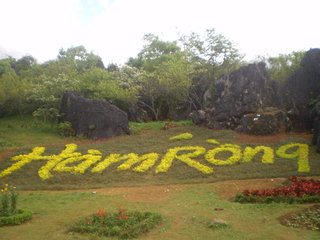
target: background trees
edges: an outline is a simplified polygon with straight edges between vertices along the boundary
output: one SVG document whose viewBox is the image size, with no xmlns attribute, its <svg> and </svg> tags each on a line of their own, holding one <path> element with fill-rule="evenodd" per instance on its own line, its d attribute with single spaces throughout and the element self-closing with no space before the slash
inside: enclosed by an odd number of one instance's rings
<svg viewBox="0 0 320 240">
<path fill-rule="evenodd" d="M 243 65 L 242 56 L 232 42 L 222 35 L 216 33 L 214 29 L 208 29 L 204 34 L 194 33 L 183 35 L 176 41 L 163 41 L 157 35 L 147 34 L 144 38 L 144 45 L 136 57 L 131 57 L 125 65 L 109 64 L 106 69 L 99 55 L 87 51 L 84 46 L 71 47 L 67 49 L 60 49 L 56 59 L 40 64 L 31 56 L 25 56 L 20 59 L 8 58 L 0 60 L 0 117 L 17 113 L 24 114 L 31 114 L 43 120 L 56 120 L 59 116 L 60 99 L 65 91 L 74 90 L 82 92 L 86 97 L 91 98 L 105 99 L 129 113 L 131 108 L 140 109 L 147 113 L 150 119 L 158 120 L 176 118 L 177 108 L 182 109 L 186 114 L 191 111 L 206 108 L 214 98 L 215 92 L 215 81 L 223 75 L 228 74 Z M 293 52 L 293 53 L 276 57 L 260 58 L 266 62 L 272 78 L 283 83 L 291 73 L 297 69 L 304 54 L 303 52 Z"/>
</svg>

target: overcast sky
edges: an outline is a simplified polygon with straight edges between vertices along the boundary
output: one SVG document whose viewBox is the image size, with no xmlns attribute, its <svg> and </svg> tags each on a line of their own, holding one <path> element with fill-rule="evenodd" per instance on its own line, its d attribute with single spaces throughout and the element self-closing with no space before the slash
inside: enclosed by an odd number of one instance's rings
<svg viewBox="0 0 320 240">
<path fill-rule="evenodd" d="M 246 55 L 245 60 L 252 60 L 258 55 L 267 55 L 274 56 L 280 53 L 286 53 L 320 47 L 320 0 L 186 0 L 0 0 L 0 57 L 6 54 L 18 58 L 25 55 L 31 55 L 41 62 L 57 58 L 58 51 L 62 48 L 66 49 L 72 46 L 84 45 L 86 49 L 102 57 L 105 64 L 114 63 L 122 64 L 130 57 L 135 57 L 142 48 L 143 44 L 142 38 L 144 34 L 153 33 L 159 36 L 162 40 L 177 40 L 180 33 L 188 34 L 194 32 L 201 34 L 205 32 L 205 29 L 215 28 L 216 32 L 223 35 L 234 43 L 241 53 Z"/>
</svg>

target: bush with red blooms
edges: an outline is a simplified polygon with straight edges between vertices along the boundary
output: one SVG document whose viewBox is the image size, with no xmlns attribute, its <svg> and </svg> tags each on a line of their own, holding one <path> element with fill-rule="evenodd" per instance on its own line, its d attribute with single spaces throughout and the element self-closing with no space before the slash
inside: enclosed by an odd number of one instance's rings
<svg viewBox="0 0 320 240">
<path fill-rule="evenodd" d="M 292 183 L 290 185 L 279 188 L 272 189 L 256 190 L 257 189 L 252 190 L 246 189 L 236 195 L 235 200 L 236 202 L 245 203 L 267 203 L 276 202 L 299 203 L 303 203 L 320 202 L 320 181 L 311 179 L 303 179 L 295 176 L 291 176 L 288 180 Z"/>
</svg>

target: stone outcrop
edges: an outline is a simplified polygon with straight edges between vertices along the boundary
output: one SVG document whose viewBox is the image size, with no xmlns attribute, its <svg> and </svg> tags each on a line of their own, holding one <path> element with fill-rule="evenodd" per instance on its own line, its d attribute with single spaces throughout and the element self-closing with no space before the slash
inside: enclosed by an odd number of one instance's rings
<svg viewBox="0 0 320 240">
<path fill-rule="evenodd" d="M 311 129 L 312 125 L 311 108 L 315 102 L 320 100 L 320 49 L 310 49 L 305 55 L 301 62 L 301 68 L 297 70 L 294 74 L 290 76 L 283 86 L 282 95 L 284 99 L 284 104 L 286 109 L 289 113 L 288 115 L 293 125 L 293 129 L 307 130 Z"/>
<path fill-rule="evenodd" d="M 80 93 L 72 91 L 66 91 L 62 99 L 60 113 L 61 117 L 60 121 L 63 122 L 67 121 L 71 123 L 72 127 L 75 131 L 76 135 L 81 136 L 85 136 L 92 139 L 105 139 L 113 137 L 124 134 L 129 134 L 128 118 L 126 113 L 114 105 L 111 104 L 104 100 L 88 99 L 84 98 Z"/>
<path fill-rule="evenodd" d="M 260 113 L 253 113 L 244 115 L 241 119 L 241 123 L 240 124 L 236 130 L 240 132 L 243 132 L 248 134 L 257 135 L 271 135 L 276 134 L 280 132 L 285 132 L 288 127 L 288 119 L 286 115 L 283 111 L 275 110 L 275 111 Z"/>
<path fill-rule="evenodd" d="M 234 129 L 245 132 L 252 133 L 255 125 L 259 122 L 263 125 L 261 118 L 260 121 L 254 121 L 254 126 L 250 116 L 251 116 L 257 113 L 263 113 L 267 108 L 280 106 L 281 101 L 278 94 L 279 90 L 279 87 L 277 83 L 270 80 L 264 63 L 258 63 L 242 67 L 228 75 L 224 76 L 217 81 L 215 85 L 217 97 L 211 106 L 213 107 L 203 110 L 196 111 L 190 114 L 190 117 L 196 124 L 216 129 Z M 272 130 L 265 130 L 263 131 L 253 131 L 259 134 L 266 132 L 266 134 Z M 267 122 L 275 115 L 266 115 Z M 276 132 L 281 130 L 273 130 Z M 279 124 L 279 126 L 284 124 Z"/>
<path fill-rule="evenodd" d="M 313 136 L 311 144 L 316 146 L 316 149 L 319 154 L 320 152 L 320 101 L 319 101 L 312 110 L 311 113 L 313 121 L 313 126 L 312 124 L 313 132 Z"/>
</svg>

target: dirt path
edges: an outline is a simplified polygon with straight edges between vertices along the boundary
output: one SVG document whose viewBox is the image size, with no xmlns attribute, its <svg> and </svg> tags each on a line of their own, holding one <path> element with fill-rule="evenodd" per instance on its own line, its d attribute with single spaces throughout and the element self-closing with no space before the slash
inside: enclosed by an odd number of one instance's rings
<svg viewBox="0 0 320 240">
<path fill-rule="evenodd" d="M 155 202 L 164 201 L 177 192 L 182 191 L 191 186 L 200 185 L 200 184 L 175 184 L 171 185 L 151 186 L 127 187 L 115 187 L 96 189 L 69 190 L 57 191 L 23 191 L 24 194 L 29 193 L 58 193 L 81 192 L 88 192 L 94 194 L 122 195 L 125 200 L 135 202 Z M 286 178 L 275 178 L 273 179 L 260 179 L 238 180 L 233 180 L 211 183 L 201 183 L 201 185 L 206 187 L 216 193 L 220 198 L 225 199 L 230 199 L 234 197 L 236 193 L 240 192 L 244 189 L 258 189 L 273 188 L 279 186 Z"/>
</svg>

